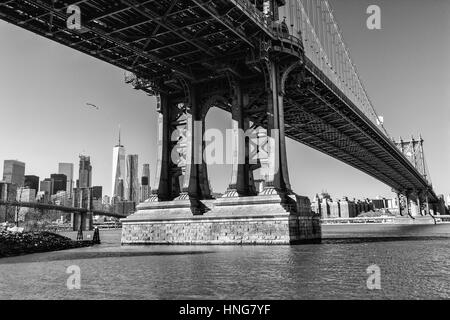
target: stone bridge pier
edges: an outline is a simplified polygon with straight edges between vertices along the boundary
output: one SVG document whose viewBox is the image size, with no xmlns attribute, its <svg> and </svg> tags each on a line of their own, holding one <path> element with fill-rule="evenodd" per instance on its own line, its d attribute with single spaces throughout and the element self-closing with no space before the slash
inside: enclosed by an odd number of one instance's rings
<svg viewBox="0 0 450 320">
<path fill-rule="evenodd" d="M 399 211 L 400 215 L 405 216 L 409 216 L 413 218 L 421 216 L 433 215 L 446 214 L 444 213 L 439 213 L 444 211 L 441 206 L 437 203 L 431 203 L 428 197 L 428 190 L 404 190 L 397 193 L 399 201 Z"/>
<path fill-rule="evenodd" d="M 182 78 L 175 79 L 182 90 L 175 92 L 159 91 L 157 102 L 158 120 L 158 156 L 156 177 L 150 198 L 138 206 L 136 213 L 122 220 L 122 244 L 284 244 L 319 241 L 321 237 L 320 217 L 312 213 L 309 199 L 295 194 L 291 189 L 288 169 L 284 128 L 284 89 L 289 78 L 289 73 L 300 66 L 298 61 L 280 61 L 276 59 L 269 59 L 260 63 L 259 67 L 264 69 L 263 76 L 253 82 L 244 81 L 231 72 L 226 71 L 225 80 L 199 84 Z M 214 106 L 230 112 L 232 116 L 231 150 L 224 149 L 225 158 L 231 160 L 232 172 L 225 194 L 216 200 L 212 198 L 207 169 L 208 159 L 205 159 L 205 120 L 208 110 Z M 262 191 L 256 192 L 253 172 L 260 168 L 265 184 Z M 256 109 L 261 116 L 259 120 L 255 120 Z"/>
<path fill-rule="evenodd" d="M 86 212 L 87 213 L 73 212 L 71 214 L 71 230 L 73 231 L 77 231 L 81 230 L 84 231 L 88 231 L 93 230 L 93 217 L 92 213 Z"/>
</svg>

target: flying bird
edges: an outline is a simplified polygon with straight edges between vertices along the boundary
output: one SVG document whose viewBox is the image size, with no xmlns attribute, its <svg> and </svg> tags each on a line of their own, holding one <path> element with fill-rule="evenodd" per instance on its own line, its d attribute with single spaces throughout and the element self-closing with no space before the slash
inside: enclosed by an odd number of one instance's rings
<svg viewBox="0 0 450 320">
<path fill-rule="evenodd" d="M 87 106 L 90 106 L 98 110 L 100 109 L 95 105 L 90 103 L 86 103 Z"/>
</svg>

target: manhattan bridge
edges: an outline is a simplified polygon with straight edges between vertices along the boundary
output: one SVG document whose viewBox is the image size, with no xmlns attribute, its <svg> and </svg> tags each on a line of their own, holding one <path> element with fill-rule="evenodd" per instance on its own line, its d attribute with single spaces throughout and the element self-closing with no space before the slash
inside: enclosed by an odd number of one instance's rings
<svg viewBox="0 0 450 320">
<path fill-rule="evenodd" d="M 414 209 L 420 215 L 439 212 L 439 199 L 432 186 L 423 150 L 423 140 L 395 141 L 386 130 L 367 93 L 328 1 L 324 0 L 83 0 L 77 1 L 47 0 L 7 0 L 0 4 L 0 18 L 20 27 L 128 71 L 125 82 L 158 98 L 158 154 L 157 175 L 152 197 L 141 206 L 131 223 L 138 224 L 147 219 L 143 216 L 151 211 L 155 220 L 166 221 L 163 211 L 173 208 L 188 208 L 194 218 L 212 211 L 216 219 L 228 214 L 224 208 L 230 207 L 251 213 L 256 203 L 264 202 L 274 204 L 275 196 L 289 215 L 301 215 L 300 198 L 295 199 L 290 183 L 285 141 L 286 137 L 315 149 L 343 162 L 385 183 L 398 195 L 401 214 L 410 213 Z M 205 149 L 204 143 L 194 136 L 204 134 L 193 129 L 193 121 L 204 122 L 210 107 L 217 107 L 231 113 L 233 129 L 264 128 L 277 147 L 269 149 L 271 161 L 262 161 L 256 166 L 241 160 L 249 154 L 249 145 L 244 141 L 236 141 L 232 175 L 225 197 L 212 204 L 206 163 L 195 163 L 181 168 L 170 160 L 170 152 L 176 143 L 170 138 L 173 131 L 181 125 L 191 131 L 191 139 L 184 146 L 188 158 Z M 257 193 L 253 182 L 253 171 L 264 166 L 268 166 L 263 192 Z M 81 15 L 81 28 L 68 28 L 68 18 L 73 13 Z M 274 129 L 279 133 L 271 136 Z M 186 214 L 179 218 L 188 219 Z"/>
</svg>

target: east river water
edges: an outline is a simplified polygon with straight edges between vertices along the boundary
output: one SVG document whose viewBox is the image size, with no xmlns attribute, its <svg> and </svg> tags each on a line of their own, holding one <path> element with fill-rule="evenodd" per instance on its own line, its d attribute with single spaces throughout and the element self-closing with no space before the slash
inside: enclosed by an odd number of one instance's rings
<svg viewBox="0 0 450 320">
<path fill-rule="evenodd" d="M 27 255 L 0 259 L 0 299 L 441 299 L 450 299 L 450 224 L 419 226 L 356 225 L 348 226 L 323 226 L 325 239 L 322 244 L 289 246 L 120 246 L 120 230 L 100 231 L 102 244 L 94 247 Z M 381 290 L 369 290 L 366 283 L 369 276 L 366 272 L 368 267 L 375 264 L 380 268 Z M 68 290 L 67 281 L 71 274 L 66 273 L 69 266 L 78 266 L 80 271 L 80 289 Z"/>
</svg>

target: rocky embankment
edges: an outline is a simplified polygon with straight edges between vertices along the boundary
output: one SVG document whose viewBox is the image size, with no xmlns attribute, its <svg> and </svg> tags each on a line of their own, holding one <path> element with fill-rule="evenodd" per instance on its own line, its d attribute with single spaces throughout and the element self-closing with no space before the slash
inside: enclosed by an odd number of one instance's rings
<svg viewBox="0 0 450 320">
<path fill-rule="evenodd" d="M 48 232 L 36 232 L 16 233 L 4 231 L 0 231 L 0 258 L 3 257 L 14 256 L 33 253 L 53 251 L 92 246 L 94 242 L 90 241 L 74 241 L 66 237 L 56 234 Z"/>
</svg>

